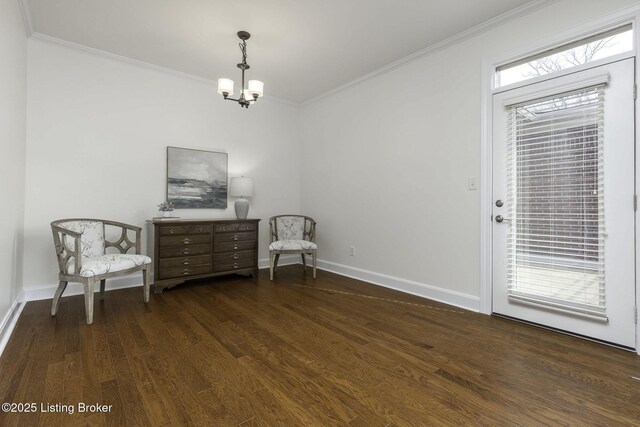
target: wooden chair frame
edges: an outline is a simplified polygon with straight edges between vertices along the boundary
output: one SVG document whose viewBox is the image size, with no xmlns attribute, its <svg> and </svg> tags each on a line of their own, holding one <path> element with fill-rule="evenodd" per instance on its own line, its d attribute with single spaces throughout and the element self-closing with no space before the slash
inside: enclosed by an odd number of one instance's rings
<svg viewBox="0 0 640 427">
<path fill-rule="evenodd" d="M 53 221 L 51 226 L 59 270 L 59 285 L 55 293 L 50 314 L 54 317 L 57 313 L 59 301 L 69 282 L 83 283 L 84 289 L 86 320 L 88 325 L 93 324 L 94 290 L 94 284 L 100 280 L 100 299 L 104 299 L 106 279 L 128 275 L 142 270 L 144 284 L 143 288 L 145 304 L 149 301 L 150 287 L 150 272 L 151 264 L 146 264 L 132 268 L 115 272 L 111 272 L 90 277 L 84 277 L 79 274 L 82 267 L 81 244 L 81 233 L 67 229 L 62 224 L 75 221 L 98 222 L 102 223 L 104 228 L 111 226 L 121 228 L 120 238 L 116 241 L 107 240 L 105 231 L 105 250 L 110 247 L 116 248 L 121 254 L 125 254 L 131 249 L 135 249 L 135 254 L 141 254 L 141 227 L 109 220 L 86 218 L 73 218 Z M 75 241 L 73 250 L 66 243 L 67 236 Z M 73 259 L 74 273 L 70 274 L 68 267 L 70 259 Z M 135 240 L 131 241 L 128 236 L 128 231 L 135 231 Z"/>
<path fill-rule="evenodd" d="M 304 218 L 303 233 L 303 240 L 315 242 L 315 237 L 316 221 L 312 218 L 307 216 L 295 214 L 287 214 L 274 216 L 269 219 L 270 239 L 270 243 L 278 240 L 277 225 L 277 219 L 283 217 L 297 217 Z M 305 255 L 311 255 L 312 257 L 313 278 L 316 279 L 317 261 L 317 250 L 313 249 L 303 250 L 305 249 L 287 250 L 270 250 L 269 251 L 270 275 L 270 280 L 273 280 L 274 272 L 276 271 L 279 258 L 281 254 L 300 254 L 302 258 L 303 268 L 306 272 L 306 260 Z"/>
</svg>

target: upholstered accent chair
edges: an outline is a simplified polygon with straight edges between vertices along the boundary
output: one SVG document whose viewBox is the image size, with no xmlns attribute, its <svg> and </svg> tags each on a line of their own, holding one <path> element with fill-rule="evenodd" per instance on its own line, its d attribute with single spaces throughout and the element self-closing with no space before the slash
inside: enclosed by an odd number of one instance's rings
<svg viewBox="0 0 640 427">
<path fill-rule="evenodd" d="M 272 280 L 281 254 L 300 254 L 302 258 L 303 267 L 306 272 L 306 260 L 305 255 L 312 255 L 313 278 L 316 279 L 317 251 L 317 246 L 315 242 L 315 235 L 316 221 L 307 216 L 297 215 L 280 215 L 269 218 L 270 234 L 269 256 L 270 264 L 270 279 Z"/>
<path fill-rule="evenodd" d="M 52 232 L 59 269 L 59 285 L 54 296 L 51 311 L 52 316 L 56 315 L 59 301 L 69 282 L 78 282 L 84 284 L 84 290 L 86 321 L 88 325 L 93 324 L 94 290 L 94 284 L 99 281 L 100 287 L 101 299 L 104 299 L 105 285 L 107 279 L 142 271 L 144 286 L 144 302 L 149 302 L 151 258 L 141 254 L 141 228 L 136 226 L 108 220 L 94 219 L 61 219 L 51 223 Z M 109 232 L 114 228 L 116 239 L 112 241 L 107 240 L 105 230 L 107 226 Z M 107 248 L 114 248 L 119 253 L 107 253 Z M 127 253 L 133 249 L 133 254 Z"/>
</svg>

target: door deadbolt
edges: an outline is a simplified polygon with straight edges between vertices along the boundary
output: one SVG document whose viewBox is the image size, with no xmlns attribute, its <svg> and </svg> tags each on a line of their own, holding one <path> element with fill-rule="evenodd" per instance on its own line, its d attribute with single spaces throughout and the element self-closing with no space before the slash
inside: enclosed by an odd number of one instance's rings
<svg viewBox="0 0 640 427">
<path fill-rule="evenodd" d="M 497 201 L 496 199 L 495 205 L 498 207 L 502 207 L 504 204 L 502 200 L 498 199 Z"/>
</svg>

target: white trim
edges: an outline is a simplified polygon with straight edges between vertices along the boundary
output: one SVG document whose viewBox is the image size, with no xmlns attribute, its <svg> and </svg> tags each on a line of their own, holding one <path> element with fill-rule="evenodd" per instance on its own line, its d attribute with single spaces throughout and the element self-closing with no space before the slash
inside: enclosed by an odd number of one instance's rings
<svg viewBox="0 0 640 427">
<path fill-rule="evenodd" d="M 59 284 L 47 284 L 47 285 L 25 288 L 24 291 L 25 302 L 52 299 Z M 127 276 L 113 279 L 107 279 L 105 289 L 107 291 L 135 287 L 142 287 L 142 277 Z M 63 295 L 63 298 L 68 296 L 83 295 L 84 291 L 83 285 L 80 283 L 69 282 L 67 287 Z M 99 292 L 99 286 L 95 286 L 94 292 Z"/>
<path fill-rule="evenodd" d="M 434 286 L 358 268 L 319 259 L 317 262 L 317 269 L 328 271 L 339 275 L 356 279 L 371 284 L 381 286 L 402 292 L 454 306 L 477 312 L 479 311 L 479 306 L 480 298 L 470 295 Z M 286 259 L 284 255 L 280 258 L 279 266 L 301 264 L 298 255 L 288 255 Z M 259 261 L 259 268 L 268 268 L 269 264 L 268 259 L 263 259 Z"/>
<path fill-rule="evenodd" d="M 301 103 L 295 102 L 269 95 L 265 99 L 294 106 L 307 105 L 317 101 L 325 97 L 378 75 L 385 73 L 401 65 L 435 53 L 457 44 L 542 8 L 559 1 L 560 0 L 534 0 L 504 13 L 446 39 L 382 67 Z M 30 12 L 25 0 L 18 0 L 23 14 L 27 36 L 37 39 L 61 45 L 135 65 L 199 81 L 213 86 L 217 85 L 217 81 L 188 73 L 138 60 L 62 39 L 37 32 L 33 27 Z"/>
<path fill-rule="evenodd" d="M 495 67 L 487 60 L 483 60 L 482 75 L 481 116 L 481 160 L 480 183 L 480 273 L 480 313 L 488 315 L 492 314 L 492 224 L 492 205 L 493 201 L 492 192 L 492 163 L 493 158 L 492 141 L 493 128 L 492 123 L 492 83 Z"/>
<path fill-rule="evenodd" d="M 25 301 L 32 301 L 52 299 L 59 284 L 48 284 L 39 286 L 26 288 L 23 292 Z M 133 276 L 107 279 L 105 289 L 107 291 L 136 287 L 142 287 L 141 277 Z M 80 295 L 84 294 L 83 284 L 70 282 L 67 287 L 62 298 L 69 296 Z M 298 257 L 291 255 L 283 255 L 277 265 L 282 266 L 301 263 Z M 269 268 L 269 263 L 268 259 L 261 259 L 259 262 L 259 268 Z M 96 286 L 95 292 L 99 292 L 99 287 Z"/>
<path fill-rule="evenodd" d="M 301 259 L 299 255 L 291 254 L 283 254 L 279 259 L 278 266 L 283 266 L 290 265 L 301 264 Z M 269 268 L 269 258 L 265 258 L 258 261 L 258 269 L 264 269 Z"/>
<path fill-rule="evenodd" d="M 430 285 L 370 271 L 323 260 L 318 260 L 317 265 L 319 269 L 329 271 L 341 275 L 406 293 L 440 302 L 450 305 L 473 311 L 478 312 L 480 299 L 478 297 Z"/>
<path fill-rule="evenodd" d="M 603 30 L 627 23 L 632 23 L 635 33 L 635 43 L 634 50 L 630 55 L 636 55 L 640 40 L 640 7 L 636 4 L 611 13 L 604 17 L 593 20 L 570 31 L 561 33 L 541 43 L 536 43 L 527 49 L 521 49 L 483 60 L 482 80 L 481 145 L 480 228 L 481 279 L 480 288 L 480 312 L 484 314 L 491 314 L 492 310 L 492 209 L 492 139 L 493 135 L 492 122 L 492 98 L 495 87 L 494 70 L 499 66 L 587 36 Z M 636 211 L 636 307 L 640 307 L 640 293 L 638 287 L 640 280 L 640 212 Z M 640 165 L 640 150 L 636 149 L 636 193 L 640 188 L 640 175 L 637 170 Z M 636 324 L 636 352 L 640 355 L 640 325 Z M 636 108 L 636 127 L 640 120 L 640 109 Z M 640 81 L 640 69 L 636 65 L 636 82 Z M 509 88 L 503 87 L 498 91 L 502 91 Z M 569 72 L 575 72 L 572 68 Z"/>
<path fill-rule="evenodd" d="M 28 5 L 27 0 L 17 0 L 18 4 L 23 20 L 25 30 L 27 37 L 31 37 L 34 32 L 33 23 L 32 21 L 30 9 Z"/>
<path fill-rule="evenodd" d="M 640 304 L 640 226 L 640 214 L 636 208 L 635 217 L 635 235 L 636 239 L 635 252 L 635 282 L 636 286 L 635 291 L 636 302 L 635 306 L 636 314 Z M 640 176 L 638 168 L 640 167 L 640 154 L 637 141 L 638 127 L 640 124 L 640 112 L 637 99 L 634 101 L 635 115 L 634 142 L 635 156 L 635 180 L 636 178 L 634 193 L 637 194 L 640 188 Z M 636 50 L 640 48 L 640 27 L 638 24 L 640 20 L 640 7 L 637 8 L 633 23 L 635 31 L 634 34 L 635 37 L 634 42 Z M 640 324 L 636 323 L 636 353 L 640 356 Z M 638 66 L 638 60 L 636 56 L 635 73 L 635 85 L 640 81 L 640 70 Z"/>
<path fill-rule="evenodd" d="M 639 5 L 633 5 L 619 10 L 600 18 L 595 19 L 576 27 L 572 30 L 566 31 L 545 39 L 541 42 L 534 42 L 527 47 L 523 48 L 518 48 L 501 54 L 494 57 L 486 58 L 486 63 L 490 65 L 491 69 L 490 81 L 491 85 L 491 90 L 495 90 L 495 79 L 493 79 L 493 72 L 497 67 L 529 57 L 537 54 L 593 35 L 597 33 L 605 31 L 631 23 L 637 35 L 638 29 L 636 23 L 636 17 L 640 9 Z M 637 42 L 632 52 L 621 55 L 634 56 L 637 49 Z M 498 89 L 503 90 L 514 88 L 509 85 Z M 554 78 L 559 74 L 553 73 Z"/>
<path fill-rule="evenodd" d="M 301 103 L 301 105 L 308 105 L 328 96 L 381 74 L 385 73 L 402 65 L 433 54 L 472 38 L 497 27 L 559 1 L 560 0 L 534 0 L 500 15 L 452 36 L 446 39 L 375 70 L 341 85 Z"/>
<path fill-rule="evenodd" d="M 494 95 L 500 93 L 523 87 L 534 85 L 538 83 L 554 79 L 568 75 L 580 73 L 591 68 L 595 68 L 612 63 L 635 57 L 635 50 L 626 52 L 576 66 L 541 76 L 528 79 L 518 82 L 496 88 L 492 92 Z"/>
<path fill-rule="evenodd" d="M 214 92 L 217 85 L 217 80 L 207 78 L 169 68 L 164 67 L 135 59 L 116 54 L 77 43 L 36 32 L 32 32 L 31 37 L 33 39 L 60 45 L 69 48 L 86 52 L 95 55 L 104 57 L 129 64 L 153 70 L 204 83 L 212 87 Z M 288 100 L 269 95 L 260 98 L 260 102 L 271 101 L 291 106 L 299 106 L 299 104 Z"/>
<path fill-rule="evenodd" d="M 21 313 L 24 308 L 26 303 L 24 300 L 24 294 L 22 291 L 11 306 L 8 312 L 0 324 L 0 356 L 1 356 L 7 344 L 16 325 Z"/>
</svg>

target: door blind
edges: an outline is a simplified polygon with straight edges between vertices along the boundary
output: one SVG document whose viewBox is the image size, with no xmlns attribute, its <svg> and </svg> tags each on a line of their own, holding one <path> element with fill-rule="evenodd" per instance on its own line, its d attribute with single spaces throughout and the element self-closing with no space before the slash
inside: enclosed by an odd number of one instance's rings
<svg viewBox="0 0 640 427">
<path fill-rule="evenodd" d="M 510 228 L 507 245 L 507 284 L 508 296 L 511 301 L 545 306 L 550 309 L 566 311 L 606 321 L 604 254 L 604 207 L 603 156 L 604 84 L 512 106 L 508 110 L 507 165 Z"/>
</svg>

